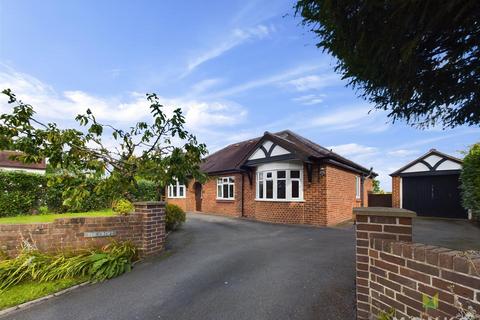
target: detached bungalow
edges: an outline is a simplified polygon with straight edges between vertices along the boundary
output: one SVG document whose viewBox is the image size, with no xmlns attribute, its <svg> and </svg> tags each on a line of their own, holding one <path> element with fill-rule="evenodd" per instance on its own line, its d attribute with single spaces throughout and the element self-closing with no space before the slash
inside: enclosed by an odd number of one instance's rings
<svg viewBox="0 0 480 320">
<path fill-rule="evenodd" d="M 167 188 L 167 202 L 179 205 L 186 211 L 199 212 L 237 217 L 243 217 L 267 222 L 316 225 L 320 226 L 333 225 L 352 219 L 352 207 L 368 206 L 367 193 L 372 190 L 372 178 L 376 175 L 372 171 L 349 160 L 289 130 L 276 133 L 265 132 L 261 137 L 229 145 L 207 157 L 201 167 L 210 178 L 204 185 L 192 180 L 186 185 L 178 183 Z"/>
</svg>

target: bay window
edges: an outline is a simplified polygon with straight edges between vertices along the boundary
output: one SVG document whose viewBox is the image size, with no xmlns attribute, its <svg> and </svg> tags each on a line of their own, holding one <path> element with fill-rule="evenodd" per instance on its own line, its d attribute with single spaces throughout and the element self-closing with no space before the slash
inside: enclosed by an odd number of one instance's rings
<svg viewBox="0 0 480 320">
<path fill-rule="evenodd" d="M 186 188 L 184 184 L 180 184 L 177 180 L 176 183 L 169 185 L 167 189 L 168 189 L 168 198 L 186 198 L 185 191 Z"/>
<path fill-rule="evenodd" d="M 234 198 L 234 188 L 235 182 L 234 177 L 219 177 L 217 180 L 217 199 L 222 200 L 233 200 Z"/>
<path fill-rule="evenodd" d="M 257 200 L 286 201 L 299 201 L 303 200 L 303 170 L 295 170 L 288 169 L 283 170 L 257 171 L 256 188 L 256 196 Z"/>
</svg>

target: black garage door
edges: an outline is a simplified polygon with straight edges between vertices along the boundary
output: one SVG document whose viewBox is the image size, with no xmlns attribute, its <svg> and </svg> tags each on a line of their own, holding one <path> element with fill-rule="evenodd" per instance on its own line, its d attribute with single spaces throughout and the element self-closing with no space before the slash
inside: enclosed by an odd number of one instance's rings
<svg viewBox="0 0 480 320">
<path fill-rule="evenodd" d="M 418 216 L 427 216 L 451 218 L 462 218 L 466 219 L 468 217 L 467 212 L 461 205 L 461 200 L 459 186 L 459 175 L 434 175 L 426 176 L 402 177 L 403 207 L 416 212 Z"/>
</svg>

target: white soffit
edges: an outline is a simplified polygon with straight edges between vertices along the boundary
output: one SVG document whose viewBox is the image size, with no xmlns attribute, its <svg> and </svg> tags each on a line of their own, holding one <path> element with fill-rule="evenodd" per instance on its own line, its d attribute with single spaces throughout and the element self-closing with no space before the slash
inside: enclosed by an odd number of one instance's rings
<svg viewBox="0 0 480 320">
<path fill-rule="evenodd" d="M 261 159 L 266 157 L 265 153 L 264 152 L 261 148 L 257 148 L 257 150 L 247 159 L 250 160 Z"/>
<path fill-rule="evenodd" d="M 446 160 L 446 161 L 442 163 L 438 166 L 436 170 L 461 170 L 461 168 L 462 168 L 460 164 L 452 161 L 450 160 Z"/>
<path fill-rule="evenodd" d="M 442 160 L 442 158 L 436 155 L 431 155 L 427 157 L 423 160 L 426 162 L 433 167 L 434 167 L 437 162 L 441 160 Z"/>
<path fill-rule="evenodd" d="M 402 173 L 406 173 L 421 172 L 430 171 L 430 170 L 425 164 L 421 163 L 417 163 L 402 171 Z"/>
<path fill-rule="evenodd" d="M 281 155 L 290 154 L 290 152 L 289 151 L 285 149 L 280 146 L 276 145 L 272 151 L 271 154 L 271 156 L 277 156 Z"/>
<path fill-rule="evenodd" d="M 270 141 L 269 140 L 265 141 L 262 145 L 265 149 L 265 150 L 269 151 L 270 147 L 274 144 Z"/>
</svg>

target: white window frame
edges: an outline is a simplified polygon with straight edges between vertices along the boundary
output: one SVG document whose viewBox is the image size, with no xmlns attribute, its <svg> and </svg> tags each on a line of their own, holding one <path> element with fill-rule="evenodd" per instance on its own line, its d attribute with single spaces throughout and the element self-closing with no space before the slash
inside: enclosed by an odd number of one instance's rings
<svg viewBox="0 0 480 320">
<path fill-rule="evenodd" d="M 177 198 L 186 198 L 186 187 L 184 184 L 180 184 L 177 180 L 175 184 L 170 184 L 167 189 L 168 193 L 168 198 L 174 199 Z M 180 194 L 181 193 L 184 195 L 180 196 Z"/>
<path fill-rule="evenodd" d="M 223 176 L 217 178 L 217 200 L 234 200 L 235 198 L 235 177 L 233 176 Z M 226 185 L 227 185 L 228 195 L 225 197 L 224 193 L 223 195 L 224 187 Z M 232 194 L 230 194 L 230 188 L 232 185 Z"/>
<path fill-rule="evenodd" d="M 361 180 L 360 176 L 355 176 L 355 190 L 356 198 L 357 200 L 361 199 Z"/>
<path fill-rule="evenodd" d="M 304 202 L 303 185 L 303 169 L 291 169 L 287 168 L 285 169 L 275 169 L 269 170 L 257 171 L 256 176 L 256 201 L 264 201 L 287 202 Z M 285 178 L 280 178 L 280 180 L 285 180 L 286 183 L 285 198 L 278 198 L 278 171 L 285 171 Z M 299 185 L 299 191 L 298 198 L 292 198 L 292 181 L 298 181 Z M 266 181 L 273 181 L 273 198 L 267 198 L 267 185 Z M 291 178 L 291 171 L 299 171 L 299 178 Z M 260 184 L 264 185 L 263 186 L 263 197 L 260 197 Z M 272 173 L 272 177 L 267 179 L 267 173 Z"/>
</svg>

